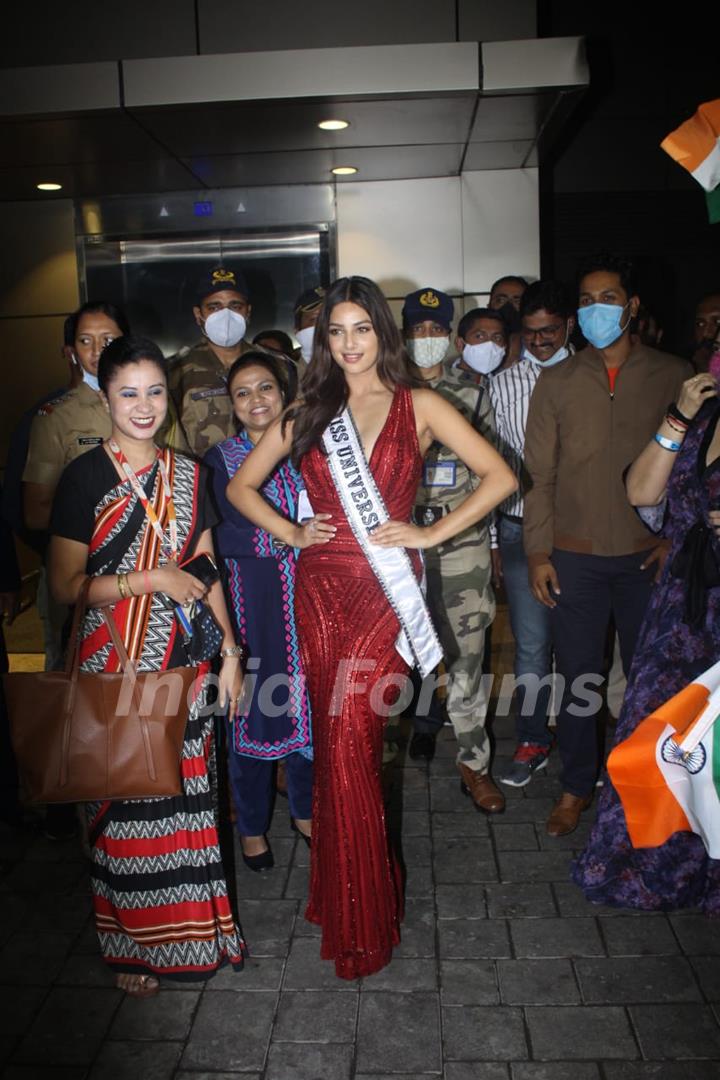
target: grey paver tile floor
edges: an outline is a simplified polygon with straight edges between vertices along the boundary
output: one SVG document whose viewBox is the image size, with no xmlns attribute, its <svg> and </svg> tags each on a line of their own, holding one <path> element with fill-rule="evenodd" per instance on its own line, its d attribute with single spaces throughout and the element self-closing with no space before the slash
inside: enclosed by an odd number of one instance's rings
<svg viewBox="0 0 720 1080">
<path fill-rule="evenodd" d="M 159 997 L 140 1002 L 123 998 L 100 961 L 91 918 L 86 872 L 80 845 L 0 832 L 0 1074 L 10 1080 L 387 1080 L 705 1080 L 720 1076 L 720 926 L 694 913 L 644 914 L 591 906 L 569 880 L 569 861 L 587 836 L 590 820 L 559 846 L 545 837 L 544 822 L 557 788 L 557 761 L 522 790 L 507 789 L 508 811 L 496 819 L 486 820 L 463 798 L 453 764 L 454 739 L 445 728 L 430 768 L 408 761 L 403 750 L 388 771 L 389 817 L 407 864 L 407 911 L 402 944 L 388 969 L 357 984 L 336 980 L 332 965 L 319 960 L 318 930 L 303 920 L 308 853 L 288 832 L 285 804 L 279 805 L 271 835 L 280 865 L 267 875 L 251 875 L 236 857 L 240 915 L 252 957 L 240 975 L 226 969 L 206 985 L 190 983 L 164 987 Z M 495 722 L 498 770 L 512 751 L 512 720 Z"/>
</svg>

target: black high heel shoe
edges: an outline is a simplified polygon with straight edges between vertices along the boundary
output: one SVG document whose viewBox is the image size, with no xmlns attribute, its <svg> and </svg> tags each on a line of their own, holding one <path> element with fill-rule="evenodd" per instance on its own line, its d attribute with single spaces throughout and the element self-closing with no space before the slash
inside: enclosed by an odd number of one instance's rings
<svg viewBox="0 0 720 1080">
<path fill-rule="evenodd" d="M 312 844 L 311 836 L 308 836 L 299 829 L 294 819 L 290 816 L 290 826 L 292 831 L 298 834 L 305 843 L 308 848 L 311 848 Z"/>
<path fill-rule="evenodd" d="M 274 856 L 268 844 L 268 848 L 263 852 L 253 855 L 247 855 L 241 850 L 242 857 L 246 867 L 254 872 L 260 872 L 264 870 L 268 870 L 274 868 Z"/>
</svg>

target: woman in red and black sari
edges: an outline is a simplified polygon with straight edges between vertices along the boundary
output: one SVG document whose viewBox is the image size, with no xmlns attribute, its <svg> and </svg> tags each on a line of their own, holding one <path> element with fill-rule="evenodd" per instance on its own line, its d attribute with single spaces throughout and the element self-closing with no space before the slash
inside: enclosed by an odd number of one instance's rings
<svg viewBox="0 0 720 1080">
<path fill-rule="evenodd" d="M 120 664 L 100 609 L 109 606 L 128 653 L 140 671 L 158 671 L 187 664 L 174 608 L 204 597 L 223 632 L 218 702 L 221 708 L 239 699 L 242 677 L 239 656 L 219 582 L 208 589 L 179 565 L 201 550 L 212 554 L 211 529 L 215 522 L 200 465 L 168 449 L 160 451 L 153 441 L 167 410 L 165 361 L 158 347 L 147 340 L 125 337 L 110 344 L 101 356 L 98 377 L 113 422 L 111 439 L 69 464 L 56 491 L 51 524 L 51 586 L 60 603 L 75 603 L 86 576 L 92 577 L 82 635 L 81 664 L 86 672 L 118 672 Z M 201 690 L 189 710 L 182 757 L 183 794 L 175 797 L 87 804 L 95 914 L 103 958 L 117 973 L 117 985 L 136 997 L 157 993 L 160 977 L 206 979 L 227 962 L 241 967 L 245 946 L 232 915 L 219 851 L 212 771 L 214 766 L 212 709 L 206 709 L 207 688 Z"/>
</svg>

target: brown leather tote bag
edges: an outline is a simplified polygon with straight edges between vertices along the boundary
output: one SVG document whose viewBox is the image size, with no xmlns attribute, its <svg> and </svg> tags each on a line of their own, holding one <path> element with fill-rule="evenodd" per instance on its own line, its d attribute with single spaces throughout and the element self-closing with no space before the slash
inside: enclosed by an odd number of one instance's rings
<svg viewBox="0 0 720 1080">
<path fill-rule="evenodd" d="M 80 643 L 79 632 L 90 582 L 87 578 L 75 607 L 65 671 L 3 674 L 12 742 L 25 791 L 30 801 L 48 803 L 164 797 L 181 794 L 181 755 L 190 702 L 202 683 L 196 667 L 182 667 L 163 671 L 138 673 L 128 655 L 111 614 L 102 611 L 123 670 L 119 673 L 88 673 L 79 670 Z"/>
</svg>

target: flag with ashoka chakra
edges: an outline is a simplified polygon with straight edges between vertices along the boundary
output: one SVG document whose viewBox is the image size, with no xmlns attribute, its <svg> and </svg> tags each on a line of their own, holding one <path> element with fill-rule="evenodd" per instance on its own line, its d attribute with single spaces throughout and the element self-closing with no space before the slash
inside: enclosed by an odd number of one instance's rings
<svg viewBox="0 0 720 1080">
<path fill-rule="evenodd" d="M 629 835 L 634 847 L 657 847 L 677 831 L 690 831 L 700 836 L 711 858 L 720 859 L 720 663 L 717 663 L 643 720 L 629 737 L 614 748 L 608 759 L 608 772 L 623 805 Z"/>
</svg>

